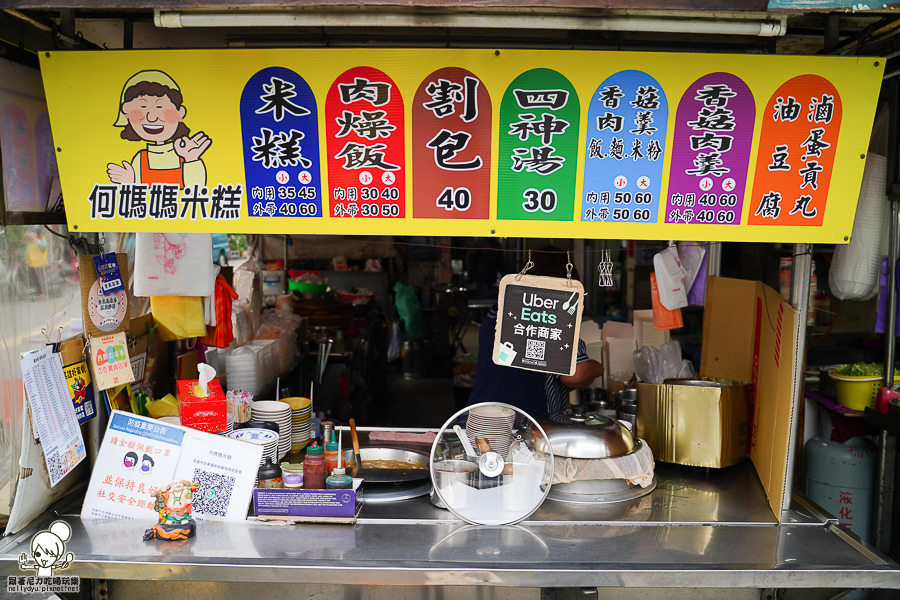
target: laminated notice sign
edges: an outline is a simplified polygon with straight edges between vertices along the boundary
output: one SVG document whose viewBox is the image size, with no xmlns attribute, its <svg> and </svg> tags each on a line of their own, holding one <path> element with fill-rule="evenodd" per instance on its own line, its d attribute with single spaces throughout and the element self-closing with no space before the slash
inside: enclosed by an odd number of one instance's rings
<svg viewBox="0 0 900 600">
<path fill-rule="evenodd" d="M 174 478 L 187 479 L 198 484 L 193 500 L 193 518 L 199 520 L 245 520 L 262 452 L 261 446 L 201 432 L 152 419 L 114 410 L 99 451 L 81 513 L 82 519 L 155 519 L 157 515 L 153 493 L 168 486 Z"/>
<path fill-rule="evenodd" d="M 578 281 L 559 278 L 522 275 L 508 275 L 501 280 L 500 286 L 497 324 L 493 352 L 493 360 L 495 364 L 548 373 L 568 375 L 574 375 L 583 307 L 584 291 L 582 284 Z"/>
<path fill-rule="evenodd" d="M 44 455 L 51 488 L 55 486 L 86 457 L 85 446 L 72 401 L 68 391 L 60 355 L 53 352 L 49 345 L 39 349 L 22 355 L 20 363 L 22 371 L 22 375 L 36 435 L 40 440 Z"/>
<path fill-rule="evenodd" d="M 91 343 L 91 355 L 95 381 L 98 390 L 104 390 L 131 382 L 135 380 L 128 353 L 126 336 L 123 332 L 117 334 L 94 338 Z"/>
</svg>

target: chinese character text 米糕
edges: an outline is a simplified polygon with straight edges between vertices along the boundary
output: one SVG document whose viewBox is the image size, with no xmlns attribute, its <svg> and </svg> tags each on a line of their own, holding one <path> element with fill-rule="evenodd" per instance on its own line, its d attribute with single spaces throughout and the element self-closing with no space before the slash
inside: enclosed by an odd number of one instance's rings
<svg viewBox="0 0 900 600">
<path fill-rule="evenodd" d="M 271 112 L 276 122 L 280 122 L 284 117 L 284 113 L 287 112 L 295 116 L 302 116 L 310 114 L 309 110 L 292 102 L 291 99 L 297 95 L 294 84 L 276 77 L 272 77 L 269 84 L 262 84 L 264 94 L 260 96 L 260 100 L 265 104 L 256 110 L 256 114 L 265 114 Z"/>
</svg>

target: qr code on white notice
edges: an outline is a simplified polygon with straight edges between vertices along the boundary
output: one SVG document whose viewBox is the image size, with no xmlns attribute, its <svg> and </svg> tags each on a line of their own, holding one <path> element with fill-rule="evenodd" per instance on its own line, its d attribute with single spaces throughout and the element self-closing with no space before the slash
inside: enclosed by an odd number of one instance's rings
<svg viewBox="0 0 900 600">
<path fill-rule="evenodd" d="M 201 469 L 195 469 L 193 479 L 199 485 L 193 496 L 192 506 L 194 511 L 198 513 L 213 516 L 226 516 L 234 484 L 236 478 L 209 472 Z"/>
<path fill-rule="evenodd" d="M 527 340 L 525 357 L 530 359 L 543 360 L 545 356 L 545 350 L 546 342 L 535 340 Z"/>
<path fill-rule="evenodd" d="M 47 464 L 49 473 L 52 481 L 56 481 L 62 478 L 65 474 L 65 468 L 62 462 L 61 457 L 57 454 L 52 454 L 47 457 Z"/>
</svg>

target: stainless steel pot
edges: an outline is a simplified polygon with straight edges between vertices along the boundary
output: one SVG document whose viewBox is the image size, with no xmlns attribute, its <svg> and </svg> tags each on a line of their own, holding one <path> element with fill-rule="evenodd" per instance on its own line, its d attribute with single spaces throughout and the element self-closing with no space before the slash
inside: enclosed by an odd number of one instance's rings
<svg viewBox="0 0 900 600">
<path fill-rule="evenodd" d="M 586 459 L 610 458 L 629 454 L 639 448 L 639 443 L 628 429 L 615 419 L 585 410 L 584 406 L 575 406 L 571 409 L 555 413 L 537 421 L 547 434 L 546 440 L 539 435 L 535 436 L 530 428 L 523 432 L 523 438 L 533 440 L 535 451 L 544 452 L 551 448 L 555 456 Z"/>
</svg>

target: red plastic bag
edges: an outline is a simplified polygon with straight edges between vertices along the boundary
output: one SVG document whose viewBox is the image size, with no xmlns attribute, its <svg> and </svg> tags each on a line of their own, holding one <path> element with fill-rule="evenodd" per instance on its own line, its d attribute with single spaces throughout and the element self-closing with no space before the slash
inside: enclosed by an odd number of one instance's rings
<svg viewBox="0 0 900 600">
<path fill-rule="evenodd" d="M 666 330 L 675 329 L 683 327 L 683 323 L 681 309 L 669 310 L 664 307 L 660 301 L 658 287 L 655 273 L 651 272 L 650 276 L 652 303 L 654 328 L 661 330 Z"/>
<path fill-rule="evenodd" d="M 207 334 L 198 341 L 210 347 L 227 348 L 234 339 L 232 324 L 232 301 L 238 298 L 237 294 L 227 283 L 222 275 L 217 275 L 214 289 L 216 316 L 216 325 L 212 327 L 207 327 Z"/>
</svg>

